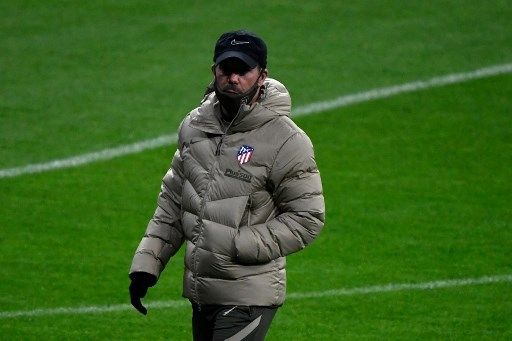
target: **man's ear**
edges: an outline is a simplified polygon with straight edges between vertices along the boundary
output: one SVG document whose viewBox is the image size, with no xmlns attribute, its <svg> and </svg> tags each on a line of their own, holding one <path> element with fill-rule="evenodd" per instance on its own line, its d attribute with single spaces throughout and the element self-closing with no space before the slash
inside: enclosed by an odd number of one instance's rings
<svg viewBox="0 0 512 341">
<path fill-rule="evenodd" d="M 265 83 L 264 82 L 266 79 L 268 75 L 268 68 L 267 70 L 266 68 L 261 71 L 260 76 L 258 81 L 258 85 L 261 86 Z"/>
<path fill-rule="evenodd" d="M 212 72 L 215 77 L 215 69 L 216 65 L 214 64 L 212 64 L 211 69 Z"/>
</svg>

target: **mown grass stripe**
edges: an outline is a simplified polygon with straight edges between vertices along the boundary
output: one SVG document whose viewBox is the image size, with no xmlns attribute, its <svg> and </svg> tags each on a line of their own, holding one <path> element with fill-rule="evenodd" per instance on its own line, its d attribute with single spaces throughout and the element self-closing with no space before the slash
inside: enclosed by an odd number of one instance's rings
<svg viewBox="0 0 512 341">
<path fill-rule="evenodd" d="M 324 111 L 343 107 L 349 105 L 388 97 L 403 93 L 418 91 L 473 80 L 512 72 L 512 63 L 507 64 L 497 65 L 482 68 L 468 72 L 458 73 L 435 77 L 427 80 L 421 80 L 393 86 L 373 89 L 367 91 L 341 96 L 332 100 L 317 102 L 298 107 L 293 110 L 293 117 L 320 113 Z M 75 156 L 69 158 L 50 161 L 43 163 L 31 164 L 24 166 L 4 169 L 0 169 L 0 178 L 8 178 L 66 168 L 75 167 L 99 161 L 109 160 L 118 157 L 170 145 L 176 143 L 177 139 L 177 134 L 159 136 L 156 138 L 135 143 Z"/>
<path fill-rule="evenodd" d="M 512 282 L 512 274 L 505 274 L 506 275 L 483 276 L 485 277 L 441 280 L 419 283 L 392 283 L 384 285 L 350 288 L 344 288 L 322 291 L 313 292 L 291 293 L 286 296 L 288 300 L 348 296 L 404 291 L 423 290 L 430 290 L 454 287 L 471 286 L 488 284 Z M 66 307 L 42 309 L 37 309 L 21 311 L 6 311 L 0 312 L 0 319 L 60 315 L 95 314 L 126 311 L 135 309 L 129 304 L 118 304 L 114 305 L 81 307 Z M 156 301 L 147 303 L 148 309 L 180 308 L 190 306 L 190 302 L 184 300 Z"/>
</svg>

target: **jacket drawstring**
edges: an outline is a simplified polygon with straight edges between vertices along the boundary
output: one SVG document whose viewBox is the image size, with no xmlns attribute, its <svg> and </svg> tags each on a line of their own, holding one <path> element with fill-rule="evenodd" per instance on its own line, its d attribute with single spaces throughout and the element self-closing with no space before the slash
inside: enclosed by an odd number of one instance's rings
<svg viewBox="0 0 512 341">
<path fill-rule="evenodd" d="M 243 107 L 243 106 L 247 104 L 247 98 L 243 98 L 241 101 L 241 104 L 235 116 L 231 121 L 223 133 L 218 144 L 217 145 L 215 155 L 218 156 L 220 155 L 221 146 L 223 142 L 223 140 L 227 133 L 229 129 L 241 112 Z"/>
</svg>

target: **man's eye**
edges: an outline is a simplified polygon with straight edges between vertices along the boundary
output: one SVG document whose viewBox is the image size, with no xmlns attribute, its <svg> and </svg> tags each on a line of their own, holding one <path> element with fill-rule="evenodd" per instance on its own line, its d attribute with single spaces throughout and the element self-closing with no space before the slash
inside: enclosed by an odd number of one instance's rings
<svg viewBox="0 0 512 341">
<path fill-rule="evenodd" d="M 228 76 L 234 73 L 235 74 L 242 76 L 246 74 L 249 70 L 250 72 L 250 68 L 242 66 L 224 66 L 226 67 L 222 67 L 221 70 L 223 73 L 223 74 Z"/>
</svg>

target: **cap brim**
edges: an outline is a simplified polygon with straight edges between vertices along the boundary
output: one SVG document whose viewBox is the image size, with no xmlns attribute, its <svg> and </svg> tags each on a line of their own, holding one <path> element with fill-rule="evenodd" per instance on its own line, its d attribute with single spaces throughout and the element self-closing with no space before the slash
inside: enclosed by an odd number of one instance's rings
<svg viewBox="0 0 512 341">
<path fill-rule="evenodd" d="M 227 51 L 218 56 L 214 64 L 218 64 L 225 60 L 229 58 L 237 58 L 241 60 L 247 64 L 250 68 L 254 68 L 257 64 L 257 62 L 249 56 L 246 54 L 239 51 Z"/>
</svg>

